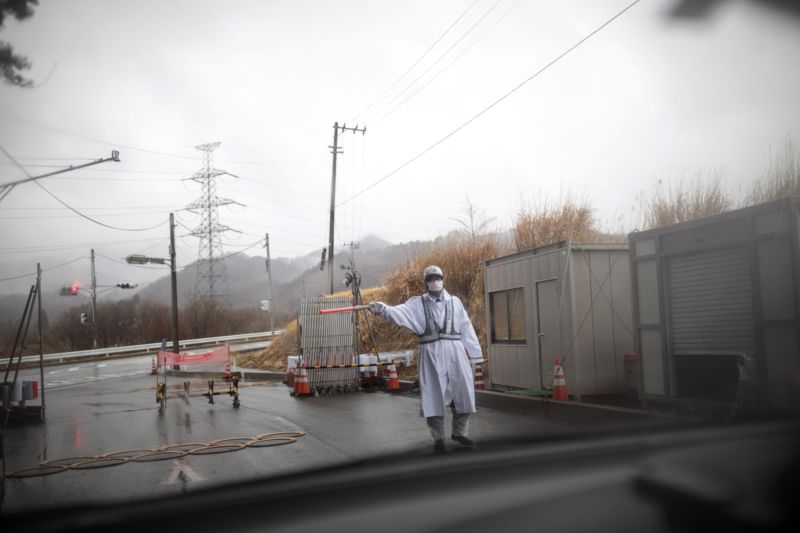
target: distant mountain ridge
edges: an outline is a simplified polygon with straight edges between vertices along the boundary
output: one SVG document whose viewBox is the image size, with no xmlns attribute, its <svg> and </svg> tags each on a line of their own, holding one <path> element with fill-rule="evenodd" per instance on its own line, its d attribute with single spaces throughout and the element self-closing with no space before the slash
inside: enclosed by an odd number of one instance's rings
<svg viewBox="0 0 800 533">
<path fill-rule="evenodd" d="M 326 261 L 325 270 L 320 270 L 321 248 L 305 255 L 293 258 L 273 258 L 271 262 L 275 311 L 293 313 L 301 296 L 314 296 L 328 293 L 330 284 Z M 227 302 L 234 307 L 259 308 L 261 300 L 268 299 L 268 281 L 265 256 L 232 255 L 225 258 L 225 277 L 227 281 Z M 352 250 L 352 258 L 362 276 L 362 286 L 367 287 L 378 285 L 395 266 L 407 260 L 414 251 L 431 244 L 428 242 L 414 242 L 394 245 L 376 236 L 366 236 L 361 240 L 357 249 Z M 192 296 L 196 283 L 197 264 L 193 263 L 180 271 L 178 275 L 179 306 L 185 304 Z M 170 278 L 166 276 L 149 284 L 138 292 L 141 298 L 169 304 L 170 300 Z M 334 278 L 335 289 L 339 290 L 345 272 L 340 265 L 348 266 L 351 258 L 351 251 L 348 246 L 337 249 L 334 258 L 335 269 Z"/>
<path fill-rule="evenodd" d="M 344 290 L 342 283 L 345 273 L 341 266 L 349 267 L 351 257 L 362 277 L 362 288 L 379 286 L 393 269 L 404 264 L 421 251 L 434 245 L 438 241 L 414 241 L 394 245 L 376 236 L 370 235 L 362 238 L 357 249 L 351 251 L 349 247 L 340 247 L 335 254 L 334 291 Z M 272 258 L 273 305 L 276 315 L 290 316 L 295 313 L 300 298 L 329 294 L 330 280 L 326 262 L 324 270 L 320 270 L 321 248 L 305 255 L 292 258 Z M 233 307 L 256 309 L 260 308 L 260 301 L 268 298 L 268 283 L 265 256 L 249 256 L 233 253 L 225 258 L 224 263 L 227 286 L 227 303 Z M 108 293 L 97 302 L 118 300 L 138 295 L 141 299 L 169 305 L 171 301 L 170 277 L 165 267 L 163 276 L 135 290 L 117 290 L 112 299 Z M 49 279 L 43 290 L 43 307 L 49 320 L 54 320 L 74 307 L 87 305 L 88 289 L 82 287 L 82 296 L 72 297 L 58 296 L 61 285 L 55 286 Z M 7 328 L 18 322 L 24 307 L 27 293 L 0 295 L 0 321 Z M 180 269 L 177 277 L 179 306 L 183 307 L 192 300 L 197 276 L 197 262 Z M 495 236 L 506 241 L 511 235 L 501 232 Z M 62 274 L 58 279 L 69 279 Z"/>
</svg>

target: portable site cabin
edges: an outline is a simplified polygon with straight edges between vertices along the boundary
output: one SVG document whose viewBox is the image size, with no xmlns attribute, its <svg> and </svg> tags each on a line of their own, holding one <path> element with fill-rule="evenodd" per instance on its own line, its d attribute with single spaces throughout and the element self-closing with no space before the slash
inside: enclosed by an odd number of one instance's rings
<svg viewBox="0 0 800 533">
<path fill-rule="evenodd" d="M 796 198 L 773 202 L 630 235 L 634 322 L 638 337 L 643 402 L 654 401 L 698 406 L 724 403 L 759 409 L 786 409 L 796 399 L 800 372 L 800 200 Z"/>
<path fill-rule="evenodd" d="M 626 391 L 624 355 L 634 349 L 631 307 L 629 254 L 627 245 L 572 244 L 560 243 L 491 260 L 485 263 L 486 309 L 489 328 L 487 336 L 490 366 L 490 385 L 494 388 L 517 388 L 536 389 L 551 388 L 555 358 L 562 360 L 570 395 L 577 397 L 618 393 Z"/>
</svg>

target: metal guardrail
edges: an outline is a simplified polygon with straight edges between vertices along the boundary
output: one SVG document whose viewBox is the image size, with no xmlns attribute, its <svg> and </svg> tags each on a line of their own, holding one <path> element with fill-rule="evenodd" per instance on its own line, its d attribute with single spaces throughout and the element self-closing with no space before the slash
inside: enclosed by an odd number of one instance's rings
<svg viewBox="0 0 800 533">
<path fill-rule="evenodd" d="M 147 354 L 157 351 L 161 346 L 161 342 L 146 344 L 75 351 L 47 354 L 43 354 L 44 362 L 50 361 L 77 360 L 75 359 L 131 355 Z M 182 349 L 191 347 L 211 345 L 234 341 L 253 341 L 266 339 L 281 334 L 283 330 L 270 331 L 195 339 L 190 339 L 179 341 L 179 345 Z M 39 354 L 22 356 L 22 363 L 39 362 Z M 9 362 L 9 357 L 5 356 L 0 361 L 0 366 L 6 366 Z M 172 343 L 168 341 L 168 350 Z"/>
</svg>

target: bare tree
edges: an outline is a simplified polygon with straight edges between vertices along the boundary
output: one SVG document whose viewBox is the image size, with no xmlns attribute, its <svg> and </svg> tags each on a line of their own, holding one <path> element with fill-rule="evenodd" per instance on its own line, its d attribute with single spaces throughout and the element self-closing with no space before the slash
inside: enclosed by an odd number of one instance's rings
<svg viewBox="0 0 800 533">
<path fill-rule="evenodd" d="M 472 242 L 484 236 L 489 232 L 491 225 L 494 221 L 495 217 L 487 217 L 484 210 L 475 205 L 470 199 L 469 196 L 465 196 L 465 200 L 462 206 L 458 217 L 452 217 L 450 218 L 461 226 L 461 232 L 465 234 Z"/>
</svg>

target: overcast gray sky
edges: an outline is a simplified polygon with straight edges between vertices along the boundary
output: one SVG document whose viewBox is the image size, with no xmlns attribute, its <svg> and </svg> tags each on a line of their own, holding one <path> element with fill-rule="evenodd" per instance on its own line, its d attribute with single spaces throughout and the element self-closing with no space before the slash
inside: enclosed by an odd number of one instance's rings
<svg viewBox="0 0 800 533">
<path fill-rule="evenodd" d="M 220 140 L 215 166 L 240 176 L 218 178 L 218 193 L 246 205 L 220 208 L 221 222 L 244 233 L 225 235 L 226 251 L 242 250 L 269 231 L 273 257 L 302 255 L 327 244 L 333 122 L 367 125 L 367 135 L 341 135 L 336 245 L 373 233 L 393 242 L 432 238 L 452 229 L 466 196 L 506 228 L 520 205 L 571 192 L 589 197 L 607 227 L 633 229 L 638 195 L 656 179 L 677 179 L 700 169 L 722 168 L 731 191 L 743 187 L 767 165 L 769 153 L 800 132 L 800 27 L 796 18 L 742 1 L 725 2 L 708 19 L 676 21 L 666 15 L 675 2 L 644 0 L 523 87 L 421 157 L 352 200 L 348 200 L 445 137 L 623 9 L 630 0 L 587 1 L 481 0 L 407 1 L 132 1 L 78 0 L 41 3 L 30 20 L 8 22 L 0 34 L 34 62 L 30 75 L 40 86 L 26 90 L 0 84 L 0 144 L 36 174 L 120 151 L 122 160 L 44 180 L 42 184 L 69 205 L 107 224 L 136 230 L 165 222 L 171 210 L 187 228 L 197 227 L 200 217 L 181 210 L 200 195 L 200 185 L 183 180 L 202 167 L 195 145 Z M 166 256 L 168 227 L 136 232 L 105 229 L 70 212 L 32 183 L 15 188 L 0 204 L 0 279 L 32 271 L 37 260 L 46 268 L 96 251 L 115 261 L 132 252 Z M 130 275 L 106 258 L 98 270 L 141 283 L 163 272 L 130 268 Z M 179 265 L 197 258 L 197 238 L 179 236 Z M 24 176 L 2 157 L 0 183 Z M 19 285 L 3 281 L 0 293 Z M 246 253 L 264 254 L 259 246 Z"/>
</svg>

